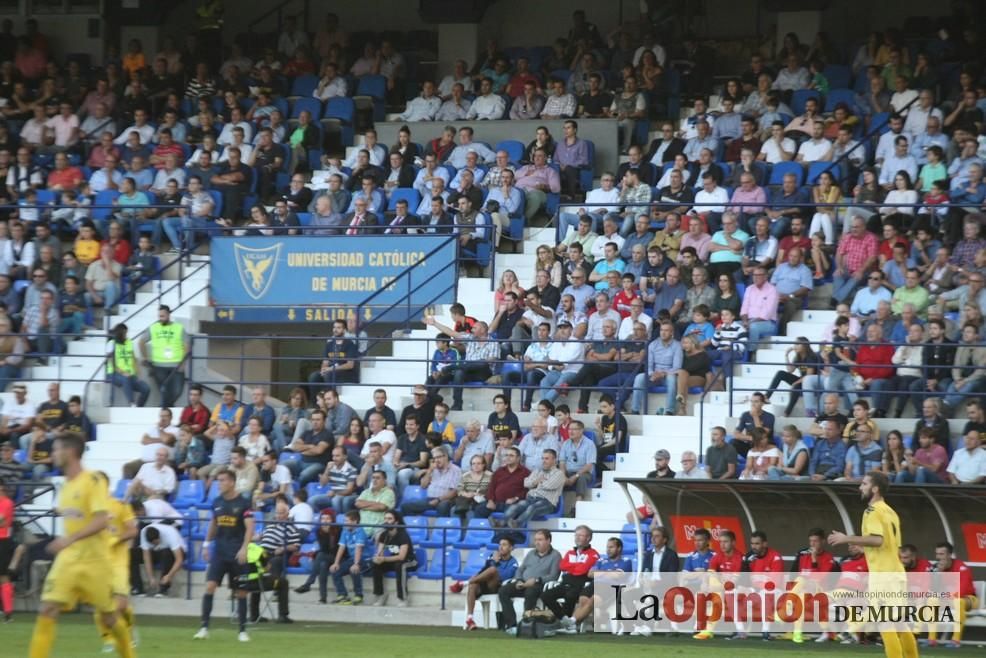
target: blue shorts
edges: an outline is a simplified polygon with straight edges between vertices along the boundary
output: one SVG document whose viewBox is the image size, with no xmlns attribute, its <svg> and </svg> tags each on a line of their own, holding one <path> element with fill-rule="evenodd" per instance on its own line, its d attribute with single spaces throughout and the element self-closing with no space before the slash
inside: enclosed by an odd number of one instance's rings
<svg viewBox="0 0 986 658">
<path fill-rule="evenodd" d="M 249 565 L 239 563 L 234 556 L 230 558 L 228 555 L 220 554 L 211 557 L 207 570 L 206 578 L 207 582 L 214 582 L 221 584 L 224 576 L 228 575 L 228 584 L 231 589 L 235 589 L 236 582 L 236 578 L 247 571 Z"/>
</svg>

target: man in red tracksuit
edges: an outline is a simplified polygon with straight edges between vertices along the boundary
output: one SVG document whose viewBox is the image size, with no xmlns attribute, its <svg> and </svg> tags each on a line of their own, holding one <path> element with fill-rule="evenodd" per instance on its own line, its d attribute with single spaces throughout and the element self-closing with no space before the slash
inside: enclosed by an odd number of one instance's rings
<svg viewBox="0 0 986 658">
<path fill-rule="evenodd" d="M 948 648 L 959 648 L 966 618 L 969 611 L 976 609 L 978 604 L 971 569 L 962 561 L 954 558 L 954 546 L 946 540 L 937 544 L 935 551 L 936 562 L 934 570 L 940 573 L 959 573 L 959 599 L 957 603 L 958 612 L 957 617 L 957 629 L 947 643 Z M 928 646 L 936 646 L 937 634 L 932 630 L 928 635 Z"/>
<path fill-rule="evenodd" d="M 835 572 L 839 571 L 839 567 L 833 554 L 825 549 L 826 536 L 824 530 L 820 528 L 809 529 L 808 546 L 798 552 L 791 565 L 791 571 L 799 575 L 798 580 L 797 591 L 814 593 L 826 588 L 824 577 L 813 575 Z M 795 629 L 792 634 L 792 642 L 799 644 L 805 641 L 802 633 L 803 619 L 799 619 L 795 624 Z"/>
<path fill-rule="evenodd" d="M 839 561 L 838 570 L 842 573 L 834 589 L 849 591 L 854 591 L 863 588 L 864 582 L 860 574 L 869 573 L 865 555 L 861 547 L 855 544 L 848 544 L 847 549 L 849 554 Z M 847 644 L 856 642 L 856 632 L 839 634 L 828 632 L 820 635 L 816 642 L 834 641 L 838 639 Z"/>
<path fill-rule="evenodd" d="M 736 536 L 731 530 L 722 530 L 718 536 L 720 550 L 713 555 L 709 563 L 708 571 L 726 574 L 736 574 L 746 570 L 745 556 L 735 549 Z M 706 628 L 695 635 L 694 639 L 712 639 L 715 624 L 709 623 Z M 742 623 L 737 622 L 737 632 L 725 639 L 745 639 Z M 727 614 L 734 615 L 734 611 L 730 609 Z"/>
<path fill-rule="evenodd" d="M 560 622 L 563 628 L 575 629 L 575 622 L 570 616 L 580 593 L 588 580 L 588 574 L 599 558 L 598 552 L 590 546 L 592 532 L 586 525 L 580 525 L 574 531 L 575 547 L 564 554 L 560 563 L 561 576 L 558 584 L 552 587 L 546 586 L 541 595 L 541 599 L 546 608 L 550 610 Z"/>
<path fill-rule="evenodd" d="M 751 551 L 745 556 L 746 570 L 752 573 L 767 574 L 784 572 L 783 559 L 779 552 L 769 547 L 766 533 L 758 530 L 752 533 L 750 543 Z M 766 575 L 759 578 L 753 577 L 751 581 L 755 587 L 762 587 L 771 577 Z M 771 638 L 769 631 L 769 622 L 764 621 L 762 625 L 762 639 L 768 642 Z"/>
<path fill-rule="evenodd" d="M 934 566 L 932 562 L 920 556 L 917 547 L 912 544 L 903 544 L 899 550 L 899 554 L 900 560 L 904 567 L 906 572 L 913 573 L 922 573 L 934 571 Z"/>
</svg>

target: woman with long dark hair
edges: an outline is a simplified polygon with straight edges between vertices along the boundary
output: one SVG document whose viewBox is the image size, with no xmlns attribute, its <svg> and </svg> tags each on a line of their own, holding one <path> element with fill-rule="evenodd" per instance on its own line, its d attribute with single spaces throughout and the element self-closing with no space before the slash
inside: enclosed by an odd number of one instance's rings
<svg viewBox="0 0 986 658">
<path fill-rule="evenodd" d="M 815 374 L 818 370 L 821 358 L 811 348 L 811 344 L 806 337 L 798 337 L 794 346 L 789 347 L 786 351 L 786 356 L 788 363 L 785 370 L 778 370 L 775 375 L 767 391 L 766 398 L 768 403 L 782 381 L 790 386 L 789 400 L 785 408 L 784 416 L 790 416 L 801 395 L 801 385 L 805 378 Z"/>
</svg>

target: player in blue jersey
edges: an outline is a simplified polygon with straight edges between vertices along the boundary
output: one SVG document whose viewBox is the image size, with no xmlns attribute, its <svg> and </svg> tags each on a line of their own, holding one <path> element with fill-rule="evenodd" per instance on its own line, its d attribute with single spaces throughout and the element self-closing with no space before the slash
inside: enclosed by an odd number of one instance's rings
<svg viewBox="0 0 986 658">
<path fill-rule="evenodd" d="M 254 532 L 254 520 L 250 502 L 236 491 L 235 473 L 225 468 L 216 475 L 220 493 L 212 502 L 212 517 L 203 548 L 203 558 L 208 560 L 206 591 L 202 603 L 202 626 L 193 639 L 207 639 L 209 635 L 209 623 L 213 605 L 214 593 L 224 576 L 228 577 L 230 587 L 236 590 L 239 627 L 238 641 L 247 642 L 251 639 L 246 632 L 246 620 L 247 616 L 246 599 L 247 591 L 238 587 L 238 577 L 246 572 L 248 547 Z"/>
</svg>

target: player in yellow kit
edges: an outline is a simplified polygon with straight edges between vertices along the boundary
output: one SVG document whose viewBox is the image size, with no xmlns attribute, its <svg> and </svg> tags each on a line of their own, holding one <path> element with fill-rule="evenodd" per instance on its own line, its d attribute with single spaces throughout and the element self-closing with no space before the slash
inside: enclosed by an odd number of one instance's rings
<svg viewBox="0 0 986 658">
<path fill-rule="evenodd" d="M 109 497 L 105 481 L 97 474 L 83 469 L 81 460 L 85 447 L 85 440 L 77 433 L 67 433 L 57 437 L 54 442 L 53 459 L 55 466 L 65 474 L 66 480 L 59 494 L 58 509 L 63 518 L 64 534 L 48 543 L 47 550 L 55 556 L 41 593 L 41 605 L 29 648 L 29 658 L 50 658 L 56 633 L 57 619 L 61 611 L 73 608 L 80 602 L 87 603 L 99 613 L 103 624 L 109 629 L 118 653 L 123 658 L 135 657 L 125 623 L 115 615 L 111 578 L 105 569 L 110 558 L 105 530 L 109 521 Z"/>
<path fill-rule="evenodd" d="M 137 647 L 137 637 L 133 609 L 129 599 L 130 557 L 130 545 L 137 533 L 137 521 L 131 506 L 109 496 L 109 521 L 106 531 L 112 575 L 111 581 L 116 613 L 125 623 L 131 638 L 131 646 Z M 94 611 L 94 617 L 103 639 L 103 653 L 111 653 L 115 650 L 110 630 L 103 625 L 99 613 Z M 105 473 L 96 473 L 104 482 L 109 488 L 109 480 Z"/>
<path fill-rule="evenodd" d="M 871 471 L 864 476 L 859 488 L 862 500 L 868 504 L 863 516 L 861 528 L 862 536 L 850 536 L 834 530 L 827 539 L 830 545 L 852 544 L 862 545 L 871 579 L 874 574 L 901 574 L 897 582 L 893 576 L 883 576 L 883 584 L 876 587 L 881 589 L 898 584 L 903 588 L 907 587 L 905 571 L 899 557 L 901 543 L 901 529 L 898 514 L 885 502 L 884 497 L 889 489 L 889 481 L 886 475 L 878 471 Z M 913 633 L 906 631 L 881 631 L 886 658 L 916 658 L 918 654 L 917 644 Z"/>
</svg>

